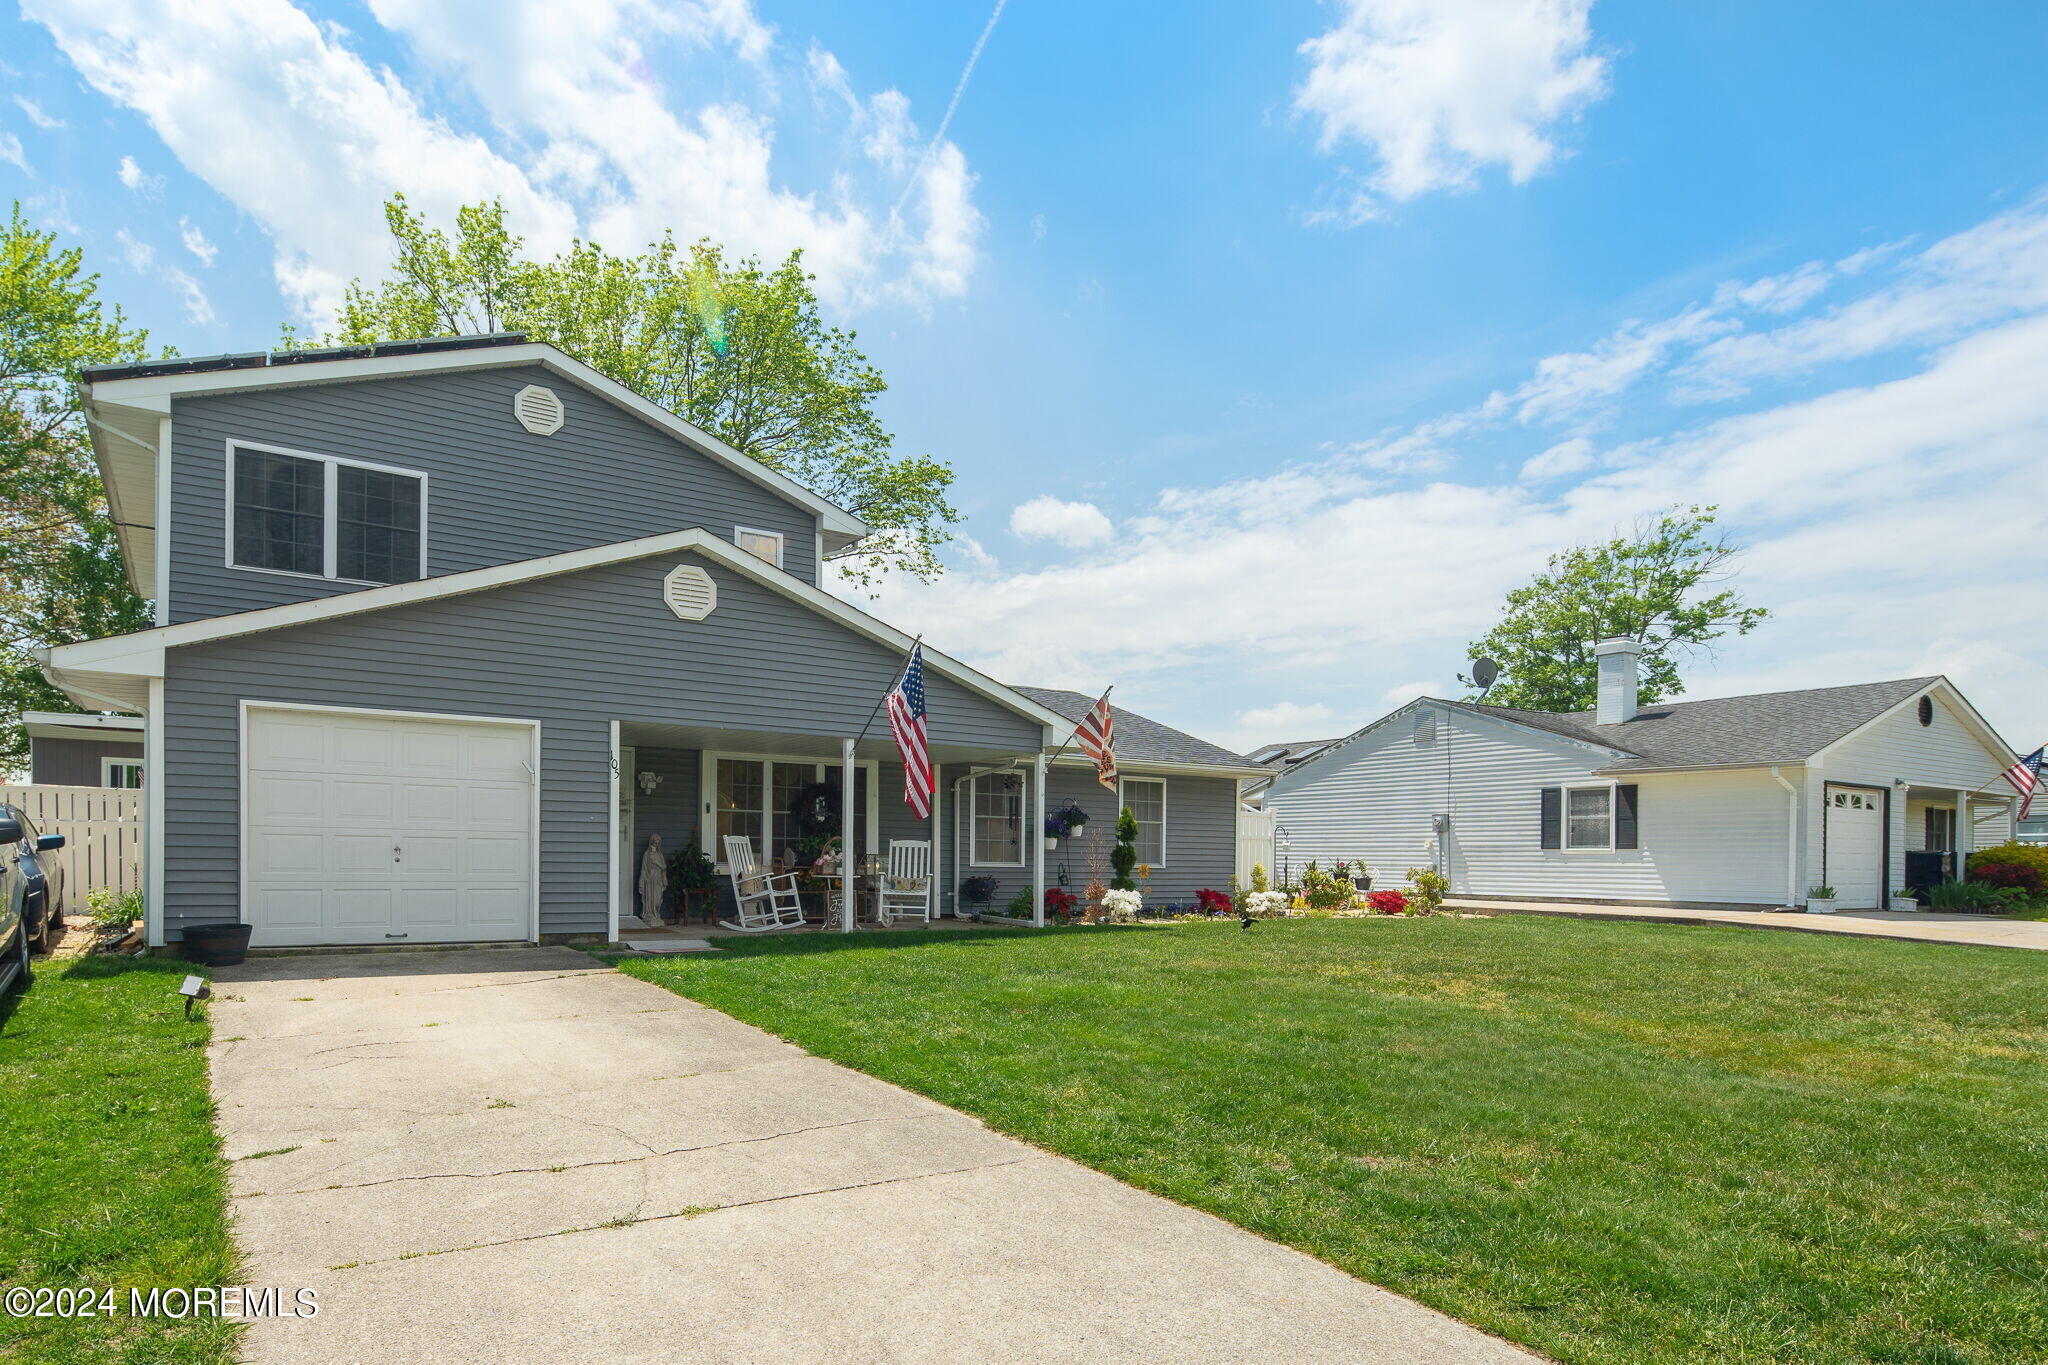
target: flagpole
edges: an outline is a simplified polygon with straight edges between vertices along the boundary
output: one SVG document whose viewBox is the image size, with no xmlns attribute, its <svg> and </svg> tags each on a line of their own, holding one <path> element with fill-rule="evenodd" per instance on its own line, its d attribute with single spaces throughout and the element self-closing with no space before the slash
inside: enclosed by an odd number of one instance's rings
<svg viewBox="0 0 2048 1365">
<path fill-rule="evenodd" d="M 1972 790 L 1968 795 L 1975 795 L 1984 791 L 1997 782 L 2005 779 L 2007 774 L 2013 768 L 2025 763 L 2026 757 L 2017 757 L 2014 764 L 2009 765 L 1998 774 L 1977 788 Z M 2016 791 L 2015 800 L 2018 794 Z"/>
<path fill-rule="evenodd" d="M 856 745 L 866 737 L 874 719 L 900 684 L 921 643 L 921 633 L 906 653 L 904 665 L 878 700 L 857 737 L 847 739 L 842 742 L 842 764 L 841 791 L 842 801 L 840 867 L 842 932 L 851 933 L 855 927 L 854 904 L 856 869 L 853 854 L 854 827 L 856 802 Z"/>
<path fill-rule="evenodd" d="M 1081 722 L 1075 722 L 1066 739 L 1054 753 L 1046 759 L 1048 766 L 1059 757 L 1072 742 Z M 1096 704 L 1106 701 L 1115 688 L 1113 683 L 1101 696 Z"/>
</svg>

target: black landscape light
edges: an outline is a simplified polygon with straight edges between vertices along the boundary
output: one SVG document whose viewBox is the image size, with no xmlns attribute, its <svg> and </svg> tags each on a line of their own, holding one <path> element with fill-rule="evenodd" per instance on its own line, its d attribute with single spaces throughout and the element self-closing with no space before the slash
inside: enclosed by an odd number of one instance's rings
<svg viewBox="0 0 2048 1365">
<path fill-rule="evenodd" d="M 190 1020 L 193 1002 L 210 998 L 212 993 L 204 978 L 194 975 L 186 975 L 177 992 L 184 998 L 184 1008 L 185 1018 Z"/>
</svg>

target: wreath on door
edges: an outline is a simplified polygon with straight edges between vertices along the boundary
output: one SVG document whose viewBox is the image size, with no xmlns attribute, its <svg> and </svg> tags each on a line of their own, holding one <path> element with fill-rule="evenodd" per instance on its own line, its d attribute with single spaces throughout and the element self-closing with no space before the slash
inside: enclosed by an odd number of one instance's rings
<svg viewBox="0 0 2048 1365">
<path fill-rule="evenodd" d="M 815 781 L 801 789 L 793 800 L 788 812 L 799 835 L 806 837 L 828 836 L 840 832 L 843 794 L 835 784 Z"/>
</svg>

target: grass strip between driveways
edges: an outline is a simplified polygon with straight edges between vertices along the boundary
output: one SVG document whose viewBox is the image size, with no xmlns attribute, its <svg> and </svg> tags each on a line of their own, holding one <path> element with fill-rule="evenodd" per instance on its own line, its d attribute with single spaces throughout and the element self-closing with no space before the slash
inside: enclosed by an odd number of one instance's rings
<svg viewBox="0 0 2048 1365">
<path fill-rule="evenodd" d="M 2004 1362 L 2048 1356 L 2048 954 L 1720 928 L 1503 917 L 1498 919 L 1287 922 L 1166 928 L 827 935 L 720 942 L 720 954 L 622 960 L 619 967 L 1141 1187 L 1214 1213 L 1554 1357 L 1573 1362 Z M 1203 1276 L 1203 1265 L 1131 1265 L 1132 1275 Z"/>
<path fill-rule="evenodd" d="M 192 966 L 169 960 L 90 957 L 41 963 L 29 991 L 0 1004 L 0 1279 L 8 1286 L 116 1289 L 117 1315 L 66 1320 L 0 1315 L 0 1359 L 36 1362 L 146 1362 L 164 1365 L 233 1360 L 238 1328 L 219 1320 L 128 1317 L 128 1288 L 217 1286 L 240 1282 L 226 1211 L 226 1170 L 212 1123 L 205 1050 L 210 1030 L 201 1010 L 185 1022 L 176 987 Z"/>
</svg>

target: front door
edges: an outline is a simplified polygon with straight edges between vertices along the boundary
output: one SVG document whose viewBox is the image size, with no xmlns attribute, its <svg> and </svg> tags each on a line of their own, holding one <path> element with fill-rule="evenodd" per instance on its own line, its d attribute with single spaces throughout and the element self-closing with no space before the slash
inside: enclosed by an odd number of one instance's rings
<svg viewBox="0 0 2048 1365">
<path fill-rule="evenodd" d="M 1826 807 L 1824 880 L 1835 889 L 1840 909 L 1879 909 L 1882 884 L 1884 801 L 1881 792 L 1829 785 L 1825 790 Z"/>
</svg>

